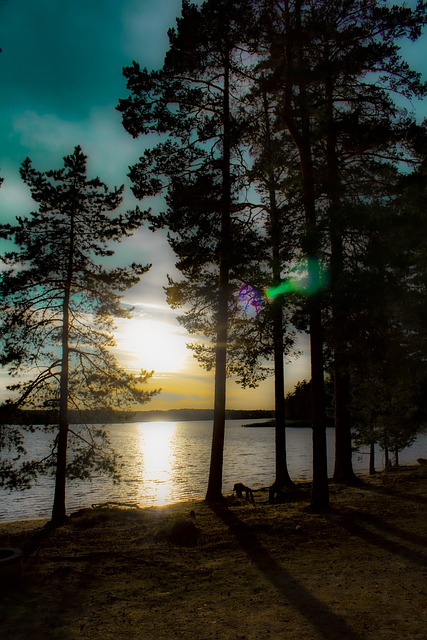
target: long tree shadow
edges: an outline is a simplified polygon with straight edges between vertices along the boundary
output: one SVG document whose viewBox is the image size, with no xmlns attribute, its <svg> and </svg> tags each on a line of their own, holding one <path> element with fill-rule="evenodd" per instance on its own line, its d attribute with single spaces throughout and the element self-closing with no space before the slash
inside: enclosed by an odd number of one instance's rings
<svg viewBox="0 0 427 640">
<path fill-rule="evenodd" d="M 370 544 L 388 552 L 402 557 L 407 560 L 420 566 L 427 566 L 427 555 L 421 552 L 409 548 L 404 543 L 387 538 L 384 533 L 398 537 L 407 542 L 412 542 L 419 545 L 426 545 L 426 537 L 412 534 L 392 525 L 390 525 L 369 514 L 363 514 L 356 512 L 352 514 L 334 517 L 334 521 L 342 527 L 349 533 L 364 540 Z M 375 527 L 378 531 L 373 530 L 368 526 Z"/>
<path fill-rule="evenodd" d="M 414 533 L 388 522 L 386 522 L 375 516 L 369 513 L 361 512 L 357 512 L 357 518 L 368 524 L 374 525 L 377 529 L 381 530 L 390 535 L 401 538 L 405 542 L 410 542 L 417 545 L 421 545 L 427 548 L 427 536 L 416 533 Z"/>
<path fill-rule="evenodd" d="M 358 485 L 358 489 L 389 496 L 402 499 L 406 502 L 414 502 L 419 504 L 426 505 L 427 503 L 427 497 L 420 495 L 416 495 L 386 486 L 380 486 L 362 482 Z"/>
<path fill-rule="evenodd" d="M 294 579 L 292 575 L 281 566 L 260 543 L 249 527 L 226 507 L 218 504 L 209 505 L 214 512 L 225 524 L 229 526 L 240 546 L 254 565 L 259 569 L 273 586 L 295 609 L 299 611 L 311 626 L 327 640 L 362 640 L 360 636 L 339 616 Z"/>
</svg>

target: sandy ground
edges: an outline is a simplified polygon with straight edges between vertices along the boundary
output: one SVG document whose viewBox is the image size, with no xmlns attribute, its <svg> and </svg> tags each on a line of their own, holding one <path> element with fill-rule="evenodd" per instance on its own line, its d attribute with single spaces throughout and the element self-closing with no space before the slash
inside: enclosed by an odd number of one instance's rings
<svg viewBox="0 0 427 640">
<path fill-rule="evenodd" d="M 41 521 L 0 524 L 0 546 L 18 546 L 26 551 L 22 581 L 15 589 L 4 588 L 0 600 L 0 637 L 4 640 L 60 640 L 86 639 L 167 640 L 172 639 L 265 640 L 274 638 L 290 640 L 389 640 L 394 639 L 423 640 L 427 639 L 427 468 L 413 467 L 381 474 L 353 489 L 331 485 L 332 512 L 326 516 L 309 513 L 306 499 L 286 505 L 267 505 L 265 493 L 257 492 L 255 505 L 229 498 L 228 508 L 213 509 L 202 502 L 183 503 L 161 508 L 138 509 L 100 508 L 74 513 L 67 525 L 55 531 L 43 530 Z"/>
</svg>

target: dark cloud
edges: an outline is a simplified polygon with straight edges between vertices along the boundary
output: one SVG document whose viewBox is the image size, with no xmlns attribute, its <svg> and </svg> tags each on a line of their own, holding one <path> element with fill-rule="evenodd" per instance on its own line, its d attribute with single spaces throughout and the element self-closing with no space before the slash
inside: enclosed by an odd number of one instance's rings
<svg viewBox="0 0 427 640">
<path fill-rule="evenodd" d="M 0 0 L 0 45 L 3 49 L 0 59 L 0 169 L 5 177 L 16 169 L 28 154 L 37 162 L 41 157 L 46 167 L 56 166 L 64 155 L 71 152 L 75 144 L 80 144 L 93 156 L 99 140 L 100 154 L 95 153 L 94 160 L 102 166 L 108 157 L 108 175 L 114 172 L 112 157 L 108 152 L 108 144 L 119 150 L 117 155 L 118 179 L 127 171 L 127 165 L 120 162 L 131 139 L 121 127 L 119 114 L 115 110 L 118 100 L 127 94 L 122 68 L 136 59 L 148 67 L 160 67 L 167 45 L 167 29 L 175 24 L 176 17 L 180 12 L 181 0 L 12 0 L 7 2 Z"/>
<path fill-rule="evenodd" d="M 0 195 L 0 214 L 4 222 L 35 207 L 19 177 L 18 168 L 26 156 L 31 157 L 37 169 L 44 170 L 62 167 L 62 158 L 72 152 L 75 145 L 80 144 L 89 157 L 88 170 L 91 176 L 98 175 L 110 185 L 126 183 L 126 206 L 134 206 L 127 177 L 128 166 L 136 161 L 142 150 L 144 142 L 133 140 L 121 126 L 120 115 L 115 109 L 118 100 L 126 95 L 125 81 L 121 69 L 136 59 L 148 67 L 161 66 L 167 45 L 167 31 L 180 11 L 181 0 L 11 0 L 7 2 L 0 0 L 0 42 L 3 52 L 0 56 L 0 173 L 5 179 Z M 170 252 L 163 238 L 163 250 L 150 237 L 151 243 L 144 251 L 141 261 L 152 262 L 151 247 L 155 245 L 164 270 L 170 262 Z M 141 239 L 134 238 L 135 255 L 141 253 Z M 161 286 L 158 275 L 152 279 L 164 298 Z"/>
<path fill-rule="evenodd" d="M 15 107 L 47 109 L 52 113 L 60 112 L 76 116 L 83 114 L 93 105 L 111 102 L 122 86 L 121 68 L 127 61 L 122 45 L 122 7 L 126 4 L 115 0 L 82 0 L 75 2 L 53 2 L 49 0 L 21 0 L 19 8 L 11 2 L 2 11 L 2 39 L 3 53 L 1 61 L 0 80 L 6 103 L 14 100 Z"/>
</svg>

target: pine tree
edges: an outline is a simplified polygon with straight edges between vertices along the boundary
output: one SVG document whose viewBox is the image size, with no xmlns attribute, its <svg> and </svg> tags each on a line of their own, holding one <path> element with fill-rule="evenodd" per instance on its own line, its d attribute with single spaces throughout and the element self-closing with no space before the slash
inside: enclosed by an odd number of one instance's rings
<svg viewBox="0 0 427 640">
<path fill-rule="evenodd" d="M 267 0 L 256 3 L 260 10 L 264 52 L 262 65 L 269 70 L 272 82 L 276 87 L 278 117 L 293 138 L 300 157 L 301 187 L 306 215 L 306 231 L 304 247 L 313 266 L 321 259 L 330 264 L 331 288 L 327 298 L 313 297 L 309 309 L 312 368 L 314 459 L 314 484 L 319 487 L 318 497 L 312 496 L 316 508 L 327 508 L 327 483 L 325 462 L 323 364 L 325 318 L 331 312 L 333 325 L 330 344 L 334 358 L 336 393 L 336 479 L 348 481 L 354 478 L 351 463 L 351 434 L 348 407 L 349 390 L 347 342 L 352 338 L 345 327 L 348 309 L 342 305 L 341 291 L 349 249 L 347 239 L 351 233 L 348 216 L 348 204 L 360 184 L 364 195 L 373 161 L 384 164 L 392 158 L 395 163 L 403 157 L 405 132 L 411 123 L 393 99 L 393 91 L 406 96 L 422 96 L 424 91 L 419 75 L 411 70 L 399 57 L 398 38 L 417 39 L 425 22 L 426 4 L 420 1 L 414 11 L 404 7 L 388 7 L 385 2 L 323 2 Z"/>
<path fill-rule="evenodd" d="M 326 427 L 324 381 L 322 312 L 321 297 L 317 292 L 320 279 L 321 242 L 316 197 L 316 166 L 313 145 L 313 129 L 310 108 L 310 96 L 308 82 L 309 52 L 303 45 L 306 41 L 304 26 L 302 2 L 277 2 L 273 1 L 260 2 L 260 23 L 263 35 L 264 59 L 260 65 L 269 69 L 270 82 L 275 86 L 277 117 L 281 127 L 288 131 L 298 153 L 302 202 L 305 218 L 305 227 L 302 244 L 302 249 L 307 258 L 310 286 L 313 293 L 308 300 L 307 305 L 309 320 L 312 391 L 313 453 L 313 472 L 312 509 L 319 511 L 328 510 L 329 498 L 326 452 Z"/>
<path fill-rule="evenodd" d="M 420 165 L 416 171 L 403 175 L 395 171 L 393 180 L 388 181 L 389 201 L 382 201 L 371 221 L 369 245 L 364 257 L 359 263 L 359 273 L 355 274 L 361 285 L 356 282 L 357 289 L 364 292 L 364 299 L 359 299 L 361 310 L 355 317 L 357 323 L 362 329 L 357 333 L 358 345 L 351 358 L 352 404 L 357 444 L 372 445 L 378 442 L 385 451 L 393 450 L 397 461 L 398 451 L 410 445 L 418 433 L 425 427 L 427 414 L 424 396 L 426 377 L 426 309 L 425 232 L 427 221 L 425 213 L 426 175 L 425 166 L 425 128 L 414 127 L 415 147 Z M 374 450 L 371 445 L 370 472 L 375 472 Z"/>
<path fill-rule="evenodd" d="M 405 110 L 397 106 L 394 94 L 398 93 L 404 96 L 422 96 L 425 90 L 418 74 L 412 71 L 400 57 L 398 40 L 405 36 L 411 39 L 417 38 L 425 19 L 425 3 L 420 3 L 414 11 L 404 8 L 380 6 L 384 3 L 351 2 L 351 12 L 348 3 L 338 3 L 325 11 L 324 3 L 319 2 L 317 11 L 308 18 L 307 29 L 315 46 L 318 58 L 313 67 L 319 97 L 313 104 L 313 110 L 317 110 L 320 122 L 319 143 L 323 136 L 325 171 L 324 189 L 327 199 L 327 214 L 329 233 L 331 285 L 332 343 L 334 358 L 336 456 L 335 461 L 334 480 L 349 483 L 356 481 L 352 468 L 351 423 L 349 408 L 349 359 L 346 346 L 351 338 L 346 326 L 349 309 L 341 300 L 342 284 L 345 279 L 347 244 L 352 224 L 348 194 L 350 190 L 361 201 L 363 197 L 368 198 L 366 183 L 374 191 L 378 190 L 372 176 L 383 174 L 384 161 L 395 164 L 407 158 L 408 154 L 402 143 L 410 122 Z M 375 83 L 369 82 L 366 76 L 367 70 L 378 77 Z"/>
<path fill-rule="evenodd" d="M 232 280 L 245 262 L 249 242 L 242 232 L 249 234 L 242 205 L 239 199 L 241 156 L 239 141 L 245 122 L 239 109 L 240 97 L 245 78 L 239 74 L 243 55 L 240 49 L 242 20 L 249 19 L 246 2 L 223 0 L 214 2 L 209 0 L 199 8 L 184 0 L 182 6 L 182 17 L 177 20 L 177 27 L 169 31 L 170 46 L 162 70 L 150 73 L 135 64 L 124 71 L 131 96 L 120 102 L 118 109 L 123 113 L 123 125 L 134 137 L 154 131 L 168 134 L 168 140 L 147 151 L 130 173 L 135 195 L 140 198 L 167 190 L 167 213 L 150 218 L 153 228 L 166 227 L 170 230 L 170 243 L 178 257 L 177 267 L 185 277 L 179 284 L 169 280 L 168 295 L 170 303 L 178 308 L 188 302 L 191 307 L 181 320 L 189 330 L 197 331 L 202 323 L 207 335 L 215 334 L 215 388 L 213 436 L 207 501 L 222 500 L 222 476 L 225 423 L 227 358 L 229 314 L 233 291 Z"/>
<path fill-rule="evenodd" d="M 292 297 L 289 290 L 287 296 L 268 293 L 282 289 L 284 274 L 292 268 L 298 258 L 298 244 L 297 239 L 302 230 L 303 217 L 299 198 L 295 194 L 294 182 L 295 178 L 295 152 L 287 134 L 275 132 L 275 123 L 274 111 L 270 105 L 272 88 L 262 72 L 254 81 L 252 96 L 254 104 L 253 124 L 251 132 L 251 152 L 254 157 L 254 164 L 250 173 L 254 185 L 261 196 L 265 218 L 264 223 L 267 249 L 267 272 L 264 285 L 269 301 L 267 317 L 264 321 L 271 334 L 271 342 L 270 353 L 266 353 L 265 340 L 259 340 L 257 346 L 262 349 L 260 354 L 272 356 L 274 364 L 275 430 L 276 470 L 274 488 L 292 487 L 293 483 L 289 475 L 287 464 L 285 409 L 285 398 L 284 394 L 285 380 L 284 353 L 289 350 L 293 342 L 294 333 L 291 329 L 290 321 L 292 305 Z"/>
<path fill-rule="evenodd" d="M 121 203 L 123 187 L 110 191 L 98 178 L 87 180 L 86 157 L 79 146 L 72 154 L 64 158 L 64 167 L 56 171 L 38 172 L 29 158 L 22 164 L 21 174 L 39 208 L 26 217 L 18 217 L 16 225 L 4 225 L 0 233 L 14 243 L 14 248 L 2 257 L 8 268 L 1 274 L 1 317 L 0 336 L 3 349 L 1 362 L 18 381 L 8 388 L 15 393 L 5 406 L 10 410 L 25 407 L 50 411 L 56 424 L 52 454 L 42 461 L 25 462 L 17 475 L 5 462 L 2 475 L 3 484 L 18 482 L 25 485 L 40 472 L 54 470 L 56 479 L 52 523 L 59 524 L 66 518 L 65 501 L 66 477 L 89 477 L 90 468 L 115 474 L 115 454 L 108 454 L 106 434 L 100 429 L 91 429 L 85 424 L 70 428 L 69 409 L 83 410 L 104 407 L 118 407 L 133 403 L 145 403 L 155 392 L 142 391 L 141 386 L 151 375 L 143 370 L 140 376 L 130 375 L 119 366 L 112 353 L 114 317 L 129 317 L 129 312 L 120 305 L 120 293 L 136 283 L 149 267 L 135 264 L 128 268 L 106 269 L 102 264 L 113 255 L 108 242 L 118 241 L 138 227 L 141 221 L 138 213 L 111 215 Z M 10 425 L 1 429 L 10 436 L 22 454 L 22 437 L 11 429 Z M 71 444 L 72 457 L 67 456 Z M 8 471 L 13 473 L 7 482 Z"/>
</svg>

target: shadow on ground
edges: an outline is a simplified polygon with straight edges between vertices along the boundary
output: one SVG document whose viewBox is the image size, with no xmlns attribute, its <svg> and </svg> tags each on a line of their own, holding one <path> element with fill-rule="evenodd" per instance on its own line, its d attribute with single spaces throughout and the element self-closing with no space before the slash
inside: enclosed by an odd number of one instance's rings
<svg viewBox="0 0 427 640">
<path fill-rule="evenodd" d="M 282 597 L 286 598 L 287 602 L 292 605 L 325 640 L 362 640 L 361 636 L 348 626 L 346 622 L 294 579 L 270 554 L 260 543 L 247 524 L 243 522 L 225 506 L 219 505 L 211 505 L 212 510 L 229 528 L 234 535 L 238 543 L 250 560 L 273 586 Z"/>
</svg>

